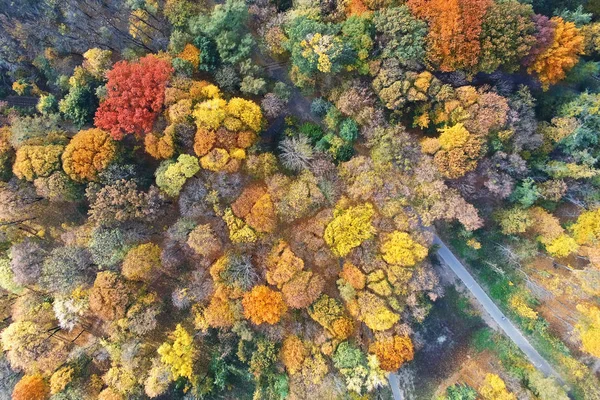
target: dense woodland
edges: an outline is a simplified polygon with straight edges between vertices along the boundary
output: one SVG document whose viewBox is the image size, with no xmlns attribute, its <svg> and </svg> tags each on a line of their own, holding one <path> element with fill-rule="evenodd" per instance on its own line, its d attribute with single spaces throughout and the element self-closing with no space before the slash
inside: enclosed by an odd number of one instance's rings
<svg viewBox="0 0 600 400">
<path fill-rule="evenodd" d="M 502 338 L 479 335 L 475 345 L 498 352 L 503 369 L 486 374 L 478 384 L 456 381 L 439 395 L 445 400 L 600 399 L 600 0 L 227 0 L 214 3 L 209 0 L 0 0 L 0 347 L 0 399 L 27 400 L 228 399 L 390 399 L 388 375 L 406 366 L 431 343 L 413 337 L 446 294 L 435 269 L 435 232 L 449 241 L 496 301 L 554 367 L 565 382 L 542 376 L 534 367 L 507 350 Z"/>
</svg>

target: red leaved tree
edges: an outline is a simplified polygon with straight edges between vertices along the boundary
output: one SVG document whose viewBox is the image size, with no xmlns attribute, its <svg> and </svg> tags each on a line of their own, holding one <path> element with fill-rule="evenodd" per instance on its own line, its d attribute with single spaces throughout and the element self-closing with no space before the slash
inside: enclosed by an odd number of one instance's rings
<svg viewBox="0 0 600 400">
<path fill-rule="evenodd" d="M 142 58 L 136 64 L 125 61 L 117 62 L 111 71 L 107 72 L 107 97 L 97 110 L 95 117 L 95 126 L 110 132 L 111 136 L 117 140 L 121 140 L 125 134 L 134 134 L 140 137 L 151 131 L 156 117 L 161 110 L 164 102 L 165 87 L 173 70 L 169 62 L 153 55 L 149 55 Z"/>
</svg>

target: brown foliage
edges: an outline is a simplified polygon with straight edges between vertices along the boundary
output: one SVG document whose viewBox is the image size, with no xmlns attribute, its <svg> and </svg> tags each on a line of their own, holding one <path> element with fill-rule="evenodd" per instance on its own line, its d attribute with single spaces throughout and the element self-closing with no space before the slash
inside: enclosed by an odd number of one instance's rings
<svg viewBox="0 0 600 400">
<path fill-rule="evenodd" d="M 97 274 L 96 279 L 89 295 L 90 309 L 95 315 L 106 321 L 112 321 L 116 319 L 121 318 L 125 315 L 126 308 L 129 302 L 129 291 L 126 286 L 116 273 L 108 271 L 104 271 Z"/>
</svg>

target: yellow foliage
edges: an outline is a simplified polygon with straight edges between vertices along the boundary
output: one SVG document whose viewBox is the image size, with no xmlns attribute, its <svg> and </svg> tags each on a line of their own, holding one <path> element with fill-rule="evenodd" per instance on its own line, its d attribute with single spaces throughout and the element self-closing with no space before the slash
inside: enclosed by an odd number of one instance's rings
<svg viewBox="0 0 600 400">
<path fill-rule="evenodd" d="M 227 225 L 229 230 L 229 235 L 232 242 L 237 243 L 248 243 L 257 241 L 257 236 L 253 229 L 240 218 L 235 216 L 230 208 L 227 208 L 223 216 L 223 219 Z"/>
<path fill-rule="evenodd" d="M 573 253 L 577 252 L 579 247 L 576 241 L 571 237 L 565 234 L 562 234 L 555 239 L 545 244 L 545 247 L 549 254 L 555 257 L 566 257 Z"/>
<path fill-rule="evenodd" d="M 127 279 L 139 281 L 148 281 L 152 279 L 161 265 L 160 257 L 161 253 L 161 250 L 159 246 L 153 243 L 144 243 L 132 248 L 127 254 L 123 262 L 122 269 L 122 273 Z"/>
<path fill-rule="evenodd" d="M 578 332 L 581 338 L 582 344 L 582 350 L 596 357 L 600 357 L 600 308 L 593 305 L 583 304 L 577 305 L 577 309 L 582 315 L 582 317 L 576 325 L 575 328 Z"/>
<path fill-rule="evenodd" d="M 193 115 L 199 128 L 203 128 L 211 130 L 217 130 L 221 125 L 227 115 L 225 108 L 227 104 L 226 100 L 219 98 L 212 98 L 196 105 L 194 110 Z"/>
<path fill-rule="evenodd" d="M 372 219 L 375 214 L 373 206 L 369 203 L 364 204 L 343 209 L 336 207 L 333 220 L 329 222 L 324 233 L 324 238 L 334 254 L 340 257 L 344 257 L 354 248 L 358 246 L 365 240 L 372 238 L 375 233 L 375 229 L 372 224 Z"/>
<path fill-rule="evenodd" d="M 70 366 L 66 366 L 59 369 L 51 376 L 50 381 L 50 394 L 56 394 L 64 390 L 69 383 L 70 383 L 73 378 L 75 372 L 73 367 Z"/>
<path fill-rule="evenodd" d="M 193 342 L 193 338 L 179 323 L 171 334 L 170 339 L 174 342 L 170 343 L 164 343 L 158 348 L 157 352 L 161 357 L 161 361 L 166 365 L 170 367 L 173 376 L 173 380 L 183 377 L 191 381 L 193 377 L 193 366 L 198 354 L 196 347 Z"/>
<path fill-rule="evenodd" d="M 108 50 L 103 50 L 99 48 L 93 48 L 86 51 L 83 55 L 85 59 L 83 65 L 85 69 L 95 77 L 100 79 L 104 77 L 105 72 L 109 70 L 111 66 L 112 51 Z"/>
<path fill-rule="evenodd" d="M 479 392 L 483 400 L 516 400 L 516 396 L 508 391 L 504 382 L 498 375 L 488 373 L 485 378 L 484 383 L 480 388 Z"/>
<path fill-rule="evenodd" d="M 510 299 L 509 303 L 521 317 L 534 320 L 538 318 L 538 313 L 530 307 L 522 296 L 517 294 L 518 295 L 513 295 Z"/>
<path fill-rule="evenodd" d="M 414 266 L 421 261 L 427 256 L 428 252 L 426 248 L 412 239 L 407 232 L 394 231 L 388 235 L 380 248 L 382 254 L 382 258 L 388 263 L 408 267 Z"/>
<path fill-rule="evenodd" d="M 571 227 L 575 241 L 580 245 L 593 244 L 597 243 L 600 236 L 600 208 L 598 209 L 584 212 L 580 214 L 575 224 Z"/>
<path fill-rule="evenodd" d="M 213 148 L 209 153 L 204 156 L 200 158 L 200 165 L 205 169 L 216 172 L 223 170 L 226 166 L 230 159 L 229 153 L 225 149 L 219 148 Z"/>
<path fill-rule="evenodd" d="M 232 98 L 227 105 L 227 112 L 240 120 L 249 128 L 256 132 L 260 131 L 263 117 L 259 105 L 251 101 L 240 98 Z"/>
<path fill-rule="evenodd" d="M 64 148 L 62 145 L 26 145 L 19 148 L 16 153 L 16 158 L 13 167 L 14 174 L 20 179 L 24 179 L 31 181 L 39 177 L 45 177 L 49 175 L 60 168 L 60 157 Z"/>
<path fill-rule="evenodd" d="M 470 134 L 461 122 L 450 127 L 443 128 L 439 130 L 440 134 L 439 138 L 439 142 L 442 149 L 447 150 L 451 150 L 455 148 L 464 146 L 467 142 L 469 140 Z"/>
<path fill-rule="evenodd" d="M 387 330 L 393 327 L 395 323 L 399 321 L 400 316 L 389 309 L 384 300 L 372 293 L 367 291 L 362 291 L 357 294 L 357 298 L 359 309 L 359 319 L 363 321 L 369 328 L 375 331 L 382 331 Z"/>
<path fill-rule="evenodd" d="M 199 49 L 193 45 L 188 43 L 185 46 L 182 52 L 177 57 L 180 58 L 191 63 L 196 70 L 198 68 L 200 61 L 200 57 L 201 53 Z"/>
</svg>

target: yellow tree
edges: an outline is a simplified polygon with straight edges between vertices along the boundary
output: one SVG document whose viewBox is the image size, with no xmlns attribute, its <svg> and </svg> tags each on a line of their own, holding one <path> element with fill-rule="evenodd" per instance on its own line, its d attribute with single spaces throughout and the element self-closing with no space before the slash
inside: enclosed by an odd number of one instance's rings
<svg viewBox="0 0 600 400">
<path fill-rule="evenodd" d="M 585 304 L 577 305 L 577 309 L 582 315 L 578 323 L 575 327 L 581 337 L 582 345 L 582 350 L 596 357 L 600 357 L 600 308 L 593 305 Z"/>
<path fill-rule="evenodd" d="M 45 177 L 49 175 L 60 168 L 60 157 L 64 148 L 62 145 L 26 145 L 19 148 L 16 153 L 16 158 L 13 167 L 14 174 L 20 179 L 24 179 L 31 181 L 39 177 Z"/>
<path fill-rule="evenodd" d="M 376 212 L 371 203 L 366 203 L 362 205 L 353 206 L 346 209 L 336 208 L 333 219 L 327 226 L 324 233 L 324 238 L 334 254 L 340 257 L 344 257 L 354 248 L 358 246 L 364 241 L 373 237 L 375 233 L 375 229 L 372 224 L 372 219 Z"/>
<path fill-rule="evenodd" d="M 580 245 L 589 245 L 597 243 L 600 236 L 600 208 L 598 209 L 584 212 L 580 214 L 575 224 L 571 227 L 575 241 Z"/>
<path fill-rule="evenodd" d="M 506 387 L 505 382 L 497 375 L 488 373 L 485 378 L 484 383 L 479 389 L 482 399 L 487 400 L 516 400 L 516 396 L 508 391 Z"/>
<path fill-rule="evenodd" d="M 193 367 L 198 355 L 198 351 L 193 341 L 193 337 L 179 323 L 169 337 L 173 343 L 165 342 L 157 350 L 161 358 L 162 363 L 170 367 L 173 379 L 176 380 L 181 377 L 186 378 L 191 381 L 193 377 Z"/>
<path fill-rule="evenodd" d="M 388 234 L 380 249 L 382 253 L 382 257 L 387 263 L 406 267 L 410 267 L 414 266 L 425 258 L 428 252 L 426 248 L 412 239 L 408 233 L 399 231 L 395 231 L 389 234 Z"/>
</svg>

